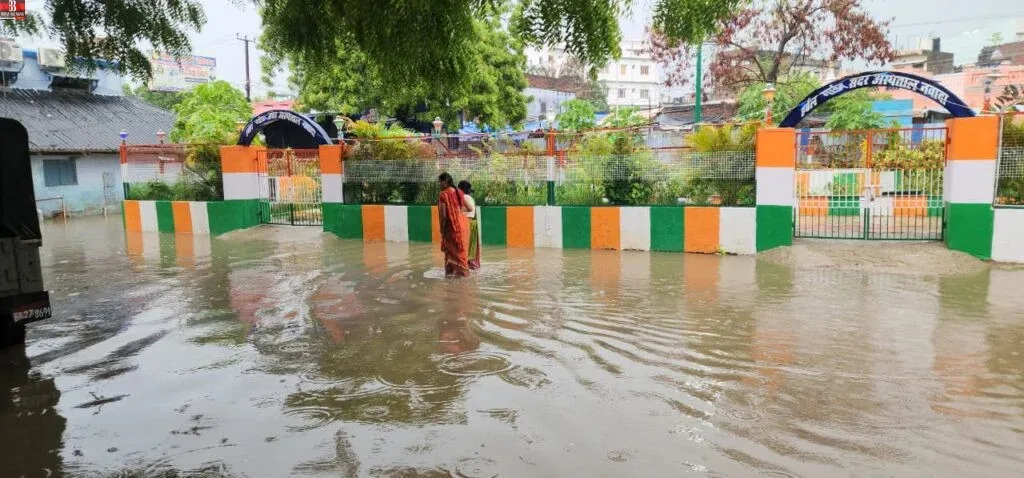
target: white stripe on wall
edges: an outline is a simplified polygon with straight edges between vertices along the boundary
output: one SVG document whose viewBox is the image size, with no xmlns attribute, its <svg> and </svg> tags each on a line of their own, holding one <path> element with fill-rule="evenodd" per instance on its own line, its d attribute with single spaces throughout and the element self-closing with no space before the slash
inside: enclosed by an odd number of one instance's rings
<svg viewBox="0 0 1024 478">
<path fill-rule="evenodd" d="M 794 191 L 795 171 L 791 168 L 761 167 L 756 167 L 755 178 L 757 183 L 756 202 L 757 205 L 771 205 L 794 206 Z"/>
<path fill-rule="evenodd" d="M 141 232 L 159 232 L 157 212 L 155 205 L 155 201 L 138 201 L 141 221 Z"/>
<path fill-rule="evenodd" d="M 322 203 L 343 203 L 342 186 L 342 174 L 322 174 Z"/>
<path fill-rule="evenodd" d="M 725 207 L 720 209 L 719 234 L 720 247 L 728 253 L 743 254 L 756 254 L 756 208 L 747 208 Z"/>
<path fill-rule="evenodd" d="M 206 202 L 190 202 L 189 204 L 192 227 L 192 234 L 209 234 L 209 222 Z"/>
<path fill-rule="evenodd" d="M 385 240 L 391 242 L 408 242 L 409 238 L 408 233 L 408 210 L 406 206 L 384 206 L 385 232 Z"/>
<path fill-rule="evenodd" d="M 258 173 L 253 172 L 251 173 L 227 173 L 223 174 L 224 195 L 224 200 L 249 199 L 255 199 L 259 197 L 259 178 Z"/>
<path fill-rule="evenodd" d="M 992 255 L 992 260 L 1000 262 L 1007 262 L 1024 263 L 1024 209 L 1013 209 L 995 208 Z"/>
<path fill-rule="evenodd" d="M 534 208 L 534 241 L 535 247 L 558 248 L 562 248 L 562 226 L 561 207 L 555 206 L 539 206 Z"/>
<path fill-rule="evenodd" d="M 650 207 L 620 207 L 620 247 L 624 250 L 634 250 L 649 251 L 651 242 L 650 233 L 651 226 L 650 211 Z"/>
<path fill-rule="evenodd" d="M 964 204 L 993 203 L 994 193 L 996 169 L 996 162 L 992 160 L 958 160 L 956 161 L 948 161 L 946 169 L 946 181 L 945 200 L 952 203 Z"/>
</svg>

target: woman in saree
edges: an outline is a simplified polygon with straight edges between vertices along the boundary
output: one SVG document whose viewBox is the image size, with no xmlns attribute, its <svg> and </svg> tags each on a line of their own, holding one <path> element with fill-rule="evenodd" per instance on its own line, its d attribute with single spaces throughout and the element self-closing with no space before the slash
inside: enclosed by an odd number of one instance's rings
<svg viewBox="0 0 1024 478">
<path fill-rule="evenodd" d="M 481 267 L 480 256 L 480 238 L 475 201 L 471 194 L 473 193 L 471 183 L 464 180 L 459 182 L 457 187 L 463 194 L 464 203 L 463 209 L 468 219 L 469 223 L 468 260 L 468 265 L 471 270 L 476 270 Z"/>
<path fill-rule="evenodd" d="M 469 225 L 463 210 L 464 206 L 463 193 L 455 187 L 452 176 L 446 172 L 439 176 L 441 191 L 438 203 L 438 215 L 441 238 L 441 248 L 445 258 L 445 276 L 469 276 L 468 254 Z"/>
</svg>

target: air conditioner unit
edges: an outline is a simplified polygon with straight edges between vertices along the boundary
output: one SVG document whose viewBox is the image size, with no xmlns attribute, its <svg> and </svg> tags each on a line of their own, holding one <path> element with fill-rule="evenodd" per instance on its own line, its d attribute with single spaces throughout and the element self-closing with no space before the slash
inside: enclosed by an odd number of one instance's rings
<svg viewBox="0 0 1024 478">
<path fill-rule="evenodd" d="M 39 48 L 38 55 L 39 64 L 41 68 L 53 70 L 54 69 L 63 69 L 66 67 L 65 56 L 60 50 L 52 48 Z"/>
<path fill-rule="evenodd" d="M 23 60 L 23 53 L 21 47 L 12 41 L 0 41 L 0 62 L 11 63 L 21 63 Z"/>
</svg>

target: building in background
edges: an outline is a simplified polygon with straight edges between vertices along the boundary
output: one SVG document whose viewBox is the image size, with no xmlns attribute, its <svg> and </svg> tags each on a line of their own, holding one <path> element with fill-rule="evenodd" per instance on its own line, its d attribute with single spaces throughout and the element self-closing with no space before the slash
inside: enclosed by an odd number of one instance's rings
<svg viewBox="0 0 1024 478">
<path fill-rule="evenodd" d="M 914 112 L 913 105 L 913 101 L 909 99 L 896 99 L 892 100 L 877 100 L 872 102 L 872 110 L 882 114 L 885 118 L 887 124 L 895 124 L 901 127 L 909 127 L 913 125 L 913 118 Z"/>
<path fill-rule="evenodd" d="M 932 38 L 930 48 L 926 48 L 925 40 L 919 41 L 915 48 L 906 49 L 897 51 L 897 55 L 892 64 L 892 69 L 903 70 L 922 70 L 934 74 L 945 74 L 954 72 L 954 53 L 941 52 L 941 38 Z"/>
<path fill-rule="evenodd" d="M 625 40 L 620 44 L 621 56 L 618 60 L 613 60 L 598 72 L 598 82 L 608 90 L 607 103 L 611 108 L 626 106 L 637 107 L 642 109 L 657 108 L 661 103 L 665 79 L 660 65 L 652 59 L 649 44 L 643 40 Z M 560 78 L 585 74 L 586 67 L 570 56 L 560 47 L 542 49 L 527 49 L 527 72 L 535 75 Z"/>
<path fill-rule="evenodd" d="M 187 91 L 196 85 L 216 81 L 216 59 L 212 57 L 198 56 L 190 56 L 178 59 L 166 53 L 154 51 L 150 53 L 150 62 L 153 72 L 153 78 L 148 82 L 148 86 L 151 91 Z"/>
<path fill-rule="evenodd" d="M 253 117 L 269 110 L 293 110 L 296 103 L 296 99 L 284 98 L 275 98 L 261 101 L 255 101 L 252 103 L 253 109 Z"/>
<path fill-rule="evenodd" d="M 632 40 L 626 40 L 620 45 L 621 57 L 617 60 L 612 61 L 598 73 L 598 78 L 604 86 L 608 88 L 608 97 L 607 101 L 610 107 L 621 107 L 625 106 L 643 108 L 657 108 L 660 104 L 662 97 L 661 93 L 664 83 L 664 79 L 660 65 L 652 59 L 649 45 L 646 41 Z"/>
<path fill-rule="evenodd" d="M 0 94 L 0 109 L 4 116 L 19 120 L 28 130 L 35 195 L 41 209 L 47 217 L 61 212 L 61 197 L 68 212 L 74 214 L 92 214 L 118 210 L 123 198 L 123 191 L 119 153 L 119 131 L 127 132 L 130 140 L 141 143 L 156 143 L 158 131 L 169 132 L 174 122 L 174 114 L 121 94 L 123 78 L 103 64 L 92 74 L 70 74 L 60 51 L 51 49 L 24 50 L 12 40 L 0 40 L 0 76 L 4 89 Z"/>
<path fill-rule="evenodd" d="M 561 112 L 561 103 L 576 98 L 576 89 L 573 83 L 573 79 L 564 77 L 560 78 L 527 74 L 528 87 L 523 92 L 532 99 L 527 106 L 527 116 L 525 121 L 528 130 L 530 125 L 545 121 L 549 113 L 556 115 Z"/>
</svg>

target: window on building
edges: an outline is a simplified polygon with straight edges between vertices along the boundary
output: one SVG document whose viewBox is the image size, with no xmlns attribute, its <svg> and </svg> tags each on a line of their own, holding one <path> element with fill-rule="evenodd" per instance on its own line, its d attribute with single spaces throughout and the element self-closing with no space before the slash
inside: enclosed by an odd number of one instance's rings
<svg viewBox="0 0 1024 478">
<path fill-rule="evenodd" d="M 548 61 L 549 63 L 553 63 L 554 61 L 554 56 L 552 55 L 548 55 Z"/>
<path fill-rule="evenodd" d="M 640 98 L 643 99 L 649 99 L 649 90 L 645 89 L 641 89 L 640 92 Z"/>
<path fill-rule="evenodd" d="M 646 65 L 642 65 L 640 69 L 640 74 L 646 76 L 650 74 L 650 66 Z"/>
<path fill-rule="evenodd" d="M 43 166 L 44 183 L 46 187 L 77 185 L 78 183 L 77 177 L 76 162 L 73 157 L 68 159 L 64 159 L 42 160 Z"/>
<path fill-rule="evenodd" d="M 625 93 L 626 93 L 624 88 L 619 88 L 618 91 L 618 98 L 625 98 Z"/>
<path fill-rule="evenodd" d="M 625 64 L 621 64 L 623 65 L 620 65 L 620 74 L 625 74 L 627 73 L 627 69 Z"/>
<path fill-rule="evenodd" d="M 541 102 L 540 105 L 540 114 L 542 115 L 546 114 L 547 110 L 547 106 L 546 102 Z"/>
</svg>

